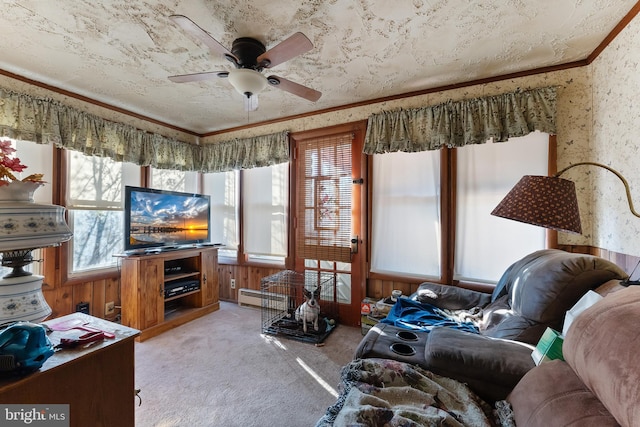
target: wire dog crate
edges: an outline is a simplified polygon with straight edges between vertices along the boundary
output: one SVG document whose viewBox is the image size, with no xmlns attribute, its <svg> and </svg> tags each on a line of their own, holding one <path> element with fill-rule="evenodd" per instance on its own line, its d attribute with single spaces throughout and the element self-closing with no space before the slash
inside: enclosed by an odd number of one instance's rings
<svg viewBox="0 0 640 427">
<path fill-rule="evenodd" d="M 338 311 L 335 295 L 336 280 L 334 274 L 325 272 L 309 271 L 302 273 L 286 270 L 261 279 L 262 315 L 262 332 L 267 334 L 284 336 L 290 338 L 313 343 L 321 343 L 336 326 Z M 303 290 L 306 289 L 311 292 L 315 291 L 320 286 L 318 332 L 311 323 L 307 323 L 307 333 L 304 332 L 302 321 L 296 320 L 295 310 L 306 301 Z"/>
</svg>

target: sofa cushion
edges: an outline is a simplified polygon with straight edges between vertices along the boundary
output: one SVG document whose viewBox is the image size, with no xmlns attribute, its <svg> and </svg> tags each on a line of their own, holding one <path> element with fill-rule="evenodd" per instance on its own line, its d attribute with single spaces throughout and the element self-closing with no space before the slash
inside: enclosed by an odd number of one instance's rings
<svg viewBox="0 0 640 427">
<path fill-rule="evenodd" d="M 446 327 L 439 327 L 433 329 L 428 335 L 424 352 L 424 361 L 422 366 L 440 375 L 452 378 L 465 383 L 481 397 L 489 402 L 504 399 L 526 372 L 535 366 L 531 355 L 533 347 L 523 343 L 492 338 Z"/>
<path fill-rule="evenodd" d="M 418 288 L 415 294 L 415 299 L 420 302 L 433 305 L 440 308 L 454 310 L 468 310 L 477 307 L 485 307 L 491 300 L 491 295 L 489 294 L 459 287 L 426 282 L 423 282 Z"/>
<path fill-rule="evenodd" d="M 424 349 L 428 335 L 428 332 L 418 331 L 412 331 L 392 325 L 383 323 L 376 323 L 367 333 L 360 342 L 355 351 L 354 355 L 354 359 L 367 358 L 383 358 L 394 359 L 403 362 L 424 366 Z"/>
<path fill-rule="evenodd" d="M 496 338 L 509 339 L 531 344 L 536 344 L 547 325 L 541 324 L 522 316 L 516 315 L 510 306 L 509 299 L 509 295 L 503 295 L 487 307 L 484 311 L 482 320 L 479 324 L 480 333 L 489 336 Z"/>
<path fill-rule="evenodd" d="M 518 427 L 541 427 L 556 426 L 599 427 L 618 426 L 616 420 L 607 409 L 576 375 L 568 364 L 559 360 L 554 360 L 549 362 L 545 362 L 531 370 L 525 375 L 510 394 L 507 399 L 511 405 L 515 422 Z"/>
<path fill-rule="evenodd" d="M 599 399 L 622 426 L 640 426 L 640 406 L 637 401 L 640 393 L 640 287 L 632 286 L 612 293 L 584 311 L 574 319 L 567 333 L 563 347 L 563 354 L 567 362 L 585 384 Z"/>
<path fill-rule="evenodd" d="M 590 255 L 571 253 L 557 250 L 540 251 L 540 256 L 527 265 L 519 276 L 520 283 L 516 282 L 512 284 L 511 299 L 512 307 L 514 311 L 532 320 L 542 323 L 548 323 L 558 318 L 563 319 L 566 311 L 578 301 L 587 291 L 595 288 L 612 279 L 624 279 L 627 275 L 624 270 L 613 263 L 602 258 Z"/>
<path fill-rule="evenodd" d="M 535 344 L 545 328 L 528 335 L 525 339 L 511 335 L 499 327 L 502 322 L 495 321 L 494 316 L 500 316 L 501 321 L 517 316 L 521 316 L 530 321 L 561 330 L 566 311 L 571 307 L 589 290 L 594 289 L 611 279 L 622 279 L 627 276 L 624 270 L 608 260 L 591 255 L 571 253 L 555 249 L 546 249 L 529 254 L 509 267 L 500 280 L 493 295 L 494 301 L 484 309 L 485 313 L 481 327 L 481 333 L 491 336 L 512 339 L 516 339 Z M 504 325 L 509 329 L 513 329 L 513 325 Z M 504 295 L 508 295 L 506 305 Z"/>
</svg>

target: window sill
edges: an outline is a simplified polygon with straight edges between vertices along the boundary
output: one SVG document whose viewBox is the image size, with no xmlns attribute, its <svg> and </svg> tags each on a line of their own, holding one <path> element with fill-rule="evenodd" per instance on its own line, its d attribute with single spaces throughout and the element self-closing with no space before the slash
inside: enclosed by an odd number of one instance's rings
<svg viewBox="0 0 640 427">
<path fill-rule="evenodd" d="M 287 268 L 285 264 L 276 264 L 267 262 L 251 261 L 246 261 L 239 263 L 236 259 L 232 258 L 224 257 L 226 258 L 218 257 L 218 265 L 228 265 L 248 267 L 257 267 L 279 269 L 283 270 Z"/>
<path fill-rule="evenodd" d="M 109 279 L 120 279 L 120 269 L 117 267 L 113 267 L 111 268 L 106 268 L 98 270 L 92 270 L 79 273 L 70 274 L 63 282 L 63 286 L 68 286 L 90 282 L 95 281 Z"/>
<path fill-rule="evenodd" d="M 369 279 L 386 280 L 395 281 L 412 284 L 419 284 L 424 282 L 428 282 L 441 283 L 441 278 L 432 276 L 404 275 L 400 273 L 393 273 L 373 272 L 369 272 Z"/>
</svg>

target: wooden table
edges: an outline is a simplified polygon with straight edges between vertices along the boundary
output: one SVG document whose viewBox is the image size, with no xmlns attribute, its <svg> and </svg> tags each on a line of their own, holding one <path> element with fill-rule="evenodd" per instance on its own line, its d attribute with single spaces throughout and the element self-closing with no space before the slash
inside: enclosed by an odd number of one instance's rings
<svg viewBox="0 0 640 427">
<path fill-rule="evenodd" d="M 75 313 L 47 321 L 42 323 L 50 326 L 58 323 L 79 320 L 94 328 L 114 333 L 115 338 L 94 343 L 83 348 L 63 349 L 58 351 L 46 361 L 39 371 L 17 378 L 0 378 L 0 404 L 68 404 L 70 412 L 70 426 L 85 427 L 119 427 L 134 426 L 135 421 L 134 348 L 135 337 L 139 334 L 138 330 L 80 313 Z M 48 335 L 54 345 L 58 344 L 61 338 L 77 337 L 87 332 L 77 330 L 63 331 L 54 331 Z"/>
</svg>

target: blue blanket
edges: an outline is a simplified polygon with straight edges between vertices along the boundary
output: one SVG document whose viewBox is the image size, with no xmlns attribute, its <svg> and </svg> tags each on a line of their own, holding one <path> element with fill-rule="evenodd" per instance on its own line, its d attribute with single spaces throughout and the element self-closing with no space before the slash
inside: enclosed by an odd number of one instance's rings
<svg viewBox="0 0 640 427">
<path fill-rule="evenodd" d="M 384 323 L 407 329 L 425 331 L 429 331 L 434 327 L 445 326 L 473 333 L 479 333 L 478 329 L 472 322 L 461 322 L 448 316 L 445 312 L 438 308 L 429 304 L 425 304 L 406 298 L 399 298 L 392 307 L 387 317 L 380 321 Z"/>
</svg>

